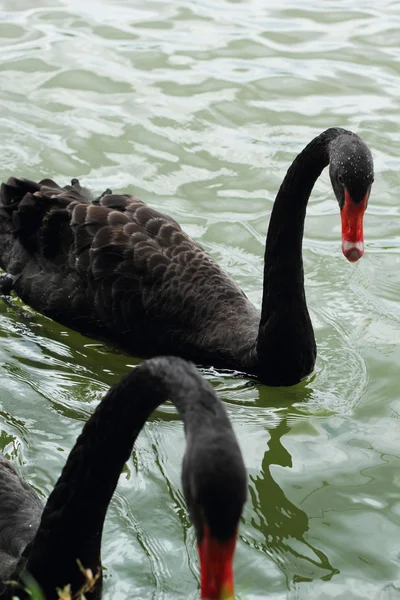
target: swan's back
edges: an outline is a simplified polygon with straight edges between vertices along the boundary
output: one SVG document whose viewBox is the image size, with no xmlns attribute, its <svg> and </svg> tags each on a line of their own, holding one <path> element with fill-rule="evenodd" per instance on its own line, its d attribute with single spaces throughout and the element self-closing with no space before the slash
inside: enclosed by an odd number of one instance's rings
<svg viewBox="0 0 400 600">
<path fill-rule="evenodd" d="M 12 466 L 4 457 L 0 454 L 0 582 L 8 578 L 13 572 L 26 547 L 33 539 L 38 528 L 43 508 L 42 504 L 34 490 L 20 477 Z"/>
<path fill-rule="evenodd" d="M 202 363 L 218 354 L 225 364 L 232 353 L 236 366 L 240 354 L 248 352 L 248 339 L 254 344 L 257 335 L 259 316 L 243 293 L 198 244 L 189 237 L 172 218 L 151 208 L 133 196 L 107 193 L 95 200 L 75 179 L 69 187 L 61 188 L 50 180 L 37 183 L 11 178 L 1 189 L 0 233 L 0 255 L 3 269 L 18 277 L 14 287 L 23 300 L 44 314 L 74 328 L 105 337 L 142 356 L 175 352 Z"/>
</svg>

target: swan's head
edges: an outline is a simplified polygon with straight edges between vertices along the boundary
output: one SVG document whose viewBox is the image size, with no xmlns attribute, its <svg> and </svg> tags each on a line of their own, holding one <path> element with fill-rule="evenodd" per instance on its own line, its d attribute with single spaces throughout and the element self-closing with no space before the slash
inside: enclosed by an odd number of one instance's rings
<svg viewBox="0 0 400 600">
<path fill-rule="evenodd" d="M 233 561 L 240 519 L 247 496 L 247 476 L 240 450 L 231 427 L 223 429 L 218 433 L 211 431 L 192 436 L 196 439 L 187 439 L 188 443 L 184 461 L 182 474 L 183 488 L 191 519 L 195 527 L 200 564 L 201 600 L 234 600 Z"/>
<path fill-rule="evenodd" d="M 342 252 L 350 262 L 355 262 L 361 258 L 364 252 L 363 218 L 368 202 L 374 177 L 373 161 L 371 153 L 365 143 L 356 134 L 342 134 L 330 143 L 330 165 L 329 169 L 331 182 L 341 211 L 342 235 Z"/>
</svg>

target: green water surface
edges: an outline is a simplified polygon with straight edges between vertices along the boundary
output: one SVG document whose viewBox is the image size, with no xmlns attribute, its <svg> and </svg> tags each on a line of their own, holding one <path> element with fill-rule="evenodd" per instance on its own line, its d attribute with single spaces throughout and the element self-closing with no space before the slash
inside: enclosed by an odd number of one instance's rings
<svg viewBox="0 0 400 600">
<path fill-rule="evenodd" d="M 53 177 L 63 185 L 76 176 L 100 193 L 106 187 L 135 194 L 177 219 L 188 233 L 201 242 L 258 306 L 261 298 L 264 235 L 275 194 L 290 162 L 310 139 L 329 126 L 342 126 L 360 133 L 373 151 L 377 173 L 365 221 L 366 253 L 360 262 L 351 266 L 341 254 L 339 216 L 326 171 L 316 185 L 308 208 L 304 244 L 307 297 L 320 351 L 314 376 L 291 389 L 272 389 L 210 370 L 204 373 L 224 401 L 240 441 L 249 475 L 249 500 L 244 513 L 235 564 L 238 599 L 312 600 L 333 598 L 381 600 L 400 598 L 400 347 L 400 228 L 399 209 L 400 179 L 400 1 L 321 0 L 313 3 L 306 0 L 41 0 L 0 0 L 0 180 L 12 174 L 32 178 Z M 0 448 L 44 499 L 48 495 L 84 422 L 111 383 L 116 382 L 136 361 L 41 317 L 15 299 L 10 304 L 0 300 Z M 180 462 L 184 448 L 183 427 L 170 404 L 154 413 L 122 475 L 107 517 L 103 546 L 106 600 L 165 600 L 198 598 L 198 567 L 194 537 L 180 488 Z"/>
</svg>

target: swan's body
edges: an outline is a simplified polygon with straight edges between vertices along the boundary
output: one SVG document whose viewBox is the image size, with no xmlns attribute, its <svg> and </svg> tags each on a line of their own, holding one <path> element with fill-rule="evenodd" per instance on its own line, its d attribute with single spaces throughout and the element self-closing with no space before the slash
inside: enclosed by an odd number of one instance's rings
<svg viewBox="0 0 400 600">
<path fill-rule="evenodd" d="M 36 493 L 17 473 L 11 464 L 0 454 L 0 582 L 6 580 L 14 571 L 23 553 L 36 534 L 43 509 L 43 505 Z"/>
<path fill-rule="evenodd" d="M 3 457 L 0 461 L 0 573 L 2 581 L 20 579 L 28 572 L 38 582 L 48 600 L 57 599 L 56 589 L 70 584 L 74 595 L 85 581 L 76 560 L 95 575 L 101 568 L 101 535 L 106 512 L 124 464 L 129 457 L 136 438 L 149 415 L 159 404 L 167 400 L 174 402 L 184 422 L 187 445 L 182 468 L 182 483 L 191 518 L 195 525 L 201 565 L 201 597 L 207 600 L 233 598 L 232 563 L 239 520 L 246 497 L 246 474 L 240 450 L 225 410 L 209 384 L 201 377 L 193 366 L 178 358 L 156 358 L 143 363 L 111 388 L 83 429 L 44 508 L 33 490 L 19 477 L 13 468 Z M 93 600 L 101 597 L 101 576 L 91 593 L 85 595 Z M 10 598 L 15 592 L 3 583 L 0 587 L 0 597 Z M 18 597 L 25 598 L 22 590 L 18 589 Z"/>
<path fill-rule="evenodd" d="M 373 179 L 373 163 L 369 150 L 358 136 L 342 129 L 329 129 L 313 140 L 293 162 L 277 195 L 270 221 L 265 253 L 264 286 L 261 313 L 251 304 L 245 295 L 199 245 L 188 237 L 174 220 L 152 209 L 136 198 L 106 193 L 96 200 L 75 180 L 63 189 L 49 179 L 36 183 L 12 178 L 2 186 L 0 220 L 0 263 L 10 276 L 6 281 L 24 301 L 40 312 L 68 326 L 109 340 L 137 355 L 175 354 L 199 363 L 246 372 L 271 385 L 289 385 L 297 383 L 313 370 L 316 354 L 314 334 L 305 299 L 302 247 L 303 229 L 307 203 L 314 184 L 324 167 L 330 162 L 331 181 L 341 210 L 343 251 L 349 260 L 356 261 L 363 253 L 362 219 Z"/>
</svg>

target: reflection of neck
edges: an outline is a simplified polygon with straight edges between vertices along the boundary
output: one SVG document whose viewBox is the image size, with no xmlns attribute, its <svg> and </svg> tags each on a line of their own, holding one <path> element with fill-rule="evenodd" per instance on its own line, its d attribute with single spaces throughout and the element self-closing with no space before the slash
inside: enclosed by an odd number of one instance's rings
<svg viewBox="0 0 400 600">
<path fill-rule="evenodd" d="M 271 437 L 268 443 L 268 449 L 263 458 L 260 476 L 253 479 L 254 483 L 256 503 L 254 509 L 258 517 L 252 521 L 265 541 L 261 546 L 264 553 L 273 558 L 277 556 L 277 561 L 280 565 L 284 556 L 286 565 L 293 565 L 294 571 L 284 574 L 291 579 L 302 577 L 301 568 L 302 564 L 311 564 L 313 570 L 321 570 L 324 575 L 331 576 L 337 572 L 330 563 L 328 557 L 320 550 L 309 542 L 305 535 L 309 528 L 309 521 L 306 513 L 287 498 L 283 490 L 274 479 L 271 470 L 271 465 L 275 464 L 284 467 L 292 468 L 292 458 L 282 442 L 283 437 L 290 432 L 290 428 L 285 417 L 275 429 L 270 430 Z M 310 567 L 307 565 L 306 569 L 308 574 Z M 304 554 L 300 553 L 303 546 Z M 293 542 L 294 538 L 298 542 Z"/>
</svg>

